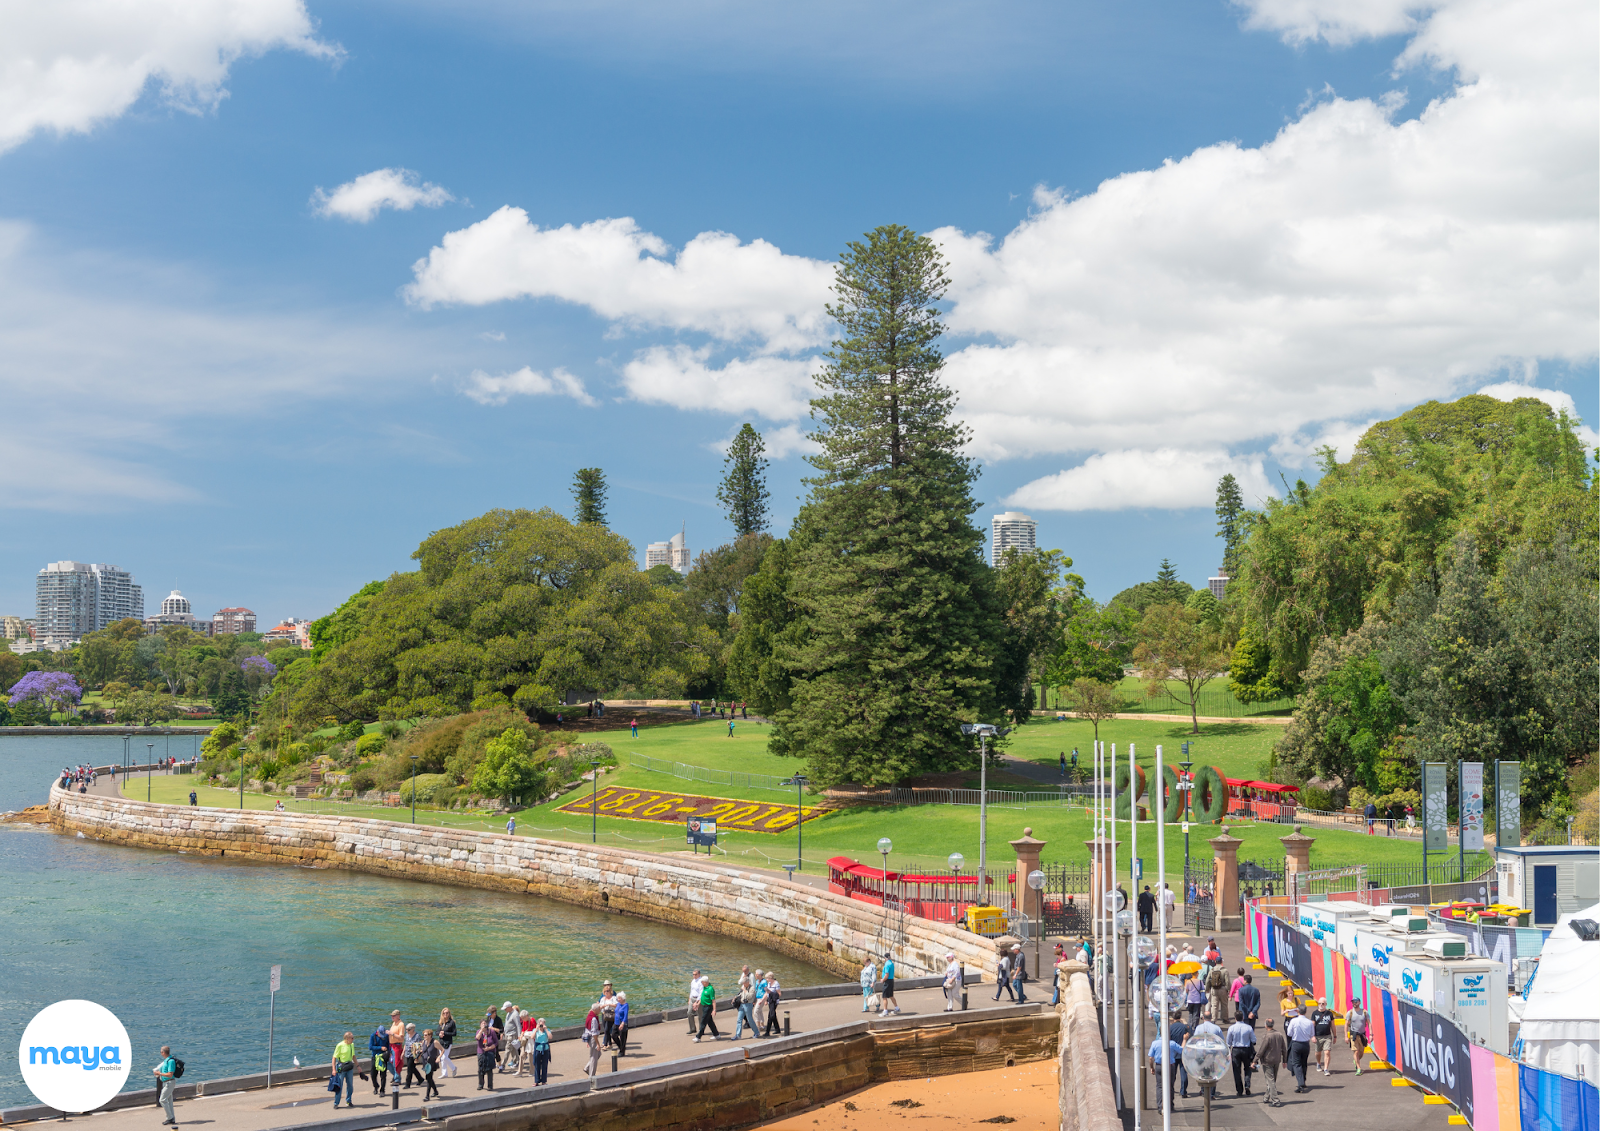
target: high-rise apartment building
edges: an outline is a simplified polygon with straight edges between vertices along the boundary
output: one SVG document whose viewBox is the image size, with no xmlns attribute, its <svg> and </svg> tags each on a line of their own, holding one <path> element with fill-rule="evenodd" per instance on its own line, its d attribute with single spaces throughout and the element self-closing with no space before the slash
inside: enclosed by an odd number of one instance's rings
<svg viewBox="0 0 1600 1131">
<path fill-rule="evenodd" d="M 649 543 L 646 548 L 645 565 L 646 570 L 658 565 L 671 565 L 670 547 L 668 541 Z"/>
<path fill-rule="evenodd" d="M 0 636 L 7 640 L 31 640 L 31 634 L 28 629 L 28 622 L 22 618 L 8 615 L 3 617 L 3 628 L 0 628 Z"/>
<path fill-rule="evenodd" d="M 647 570 L 657 565 L 667 565 L 681 574 L 687 574 L 691 566 L 691 553 L 686 544 L 686 535 L 681 531 L 666 541 L 650 543 L 646 546 L 645 566 Z"/>
<path fill-rule="evenodd" d="M 143 619 L 144 606 L 142 590 L 129 573 L 109 564 L 63 561 L 47 564 L 36 576 L 36 640 L 58 643 L 75 640 L 125 618 Z"/>
<path fill-rule="evenodd" d="M 210 635 L 212 630 L 211 622 L 198 620 L 192 615 L 192 603 L 178 591 L 174 590 L 162 601 L 160 613 L 144 619 L 147 631 L 152 634 L 158 633 L 166 626 L 177 625 L 205 635 Z"/>
<path fill-rule="evenodd" d="M 231 607 L 218 610 L 212 621 L 212 635 L 219 635 L 252 632 L 256 631 L 256 614 L 251 610 L 241 607 Z"/>
<path fill-rule="evenodd" d="M 1031 553 L 1036 547 L 1036 521 L 1026 514 L 1008 511 L 993 517 L 992 522 L 991 553 L 991 565 L 1000 566 L 1006 552 L 1013 549 Z"/>
<path fill-rule="evenodd" d="M 1219 567 L 1217 575 L 1208 579 L 1208 587 L 1213 596 L 1220 601 L 1224 599 L 1227 585 L 1231 579 L 1227 572 L 1225 567 Z"/>
</svg>

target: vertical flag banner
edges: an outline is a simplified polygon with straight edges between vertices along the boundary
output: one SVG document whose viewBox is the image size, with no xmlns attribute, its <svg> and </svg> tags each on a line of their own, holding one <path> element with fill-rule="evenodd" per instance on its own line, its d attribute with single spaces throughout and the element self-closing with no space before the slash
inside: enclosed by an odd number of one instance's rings
<svg viewBox="0 0 1600 1131">
<path fill-rule="evenodd" d="M 1502 847 L 1520 846 L 1522 842 L 1521 830 L 1520 775 L 1521 763 L 1516 761 L 1496 761 L 1497 846 Z"/>
<path fill-rule="evenodd" d="M 1461 831 L 1461 844 L 1464 852 L 1480 851 L 1484 848 L 1483 764 L 1474 762 L 1460 762 L 1458 770 L 1458 784 L 1460 793 L 1458 807 Z"/>
<path fill-rule="evenodd" d="M 1424 850 L 1428 852 L 1443 852 L 1448 850 L 1448 813 L 1447 768 L 1444 763 L 1428 762 L 1423 765 L 1423 816 Z"/>
</svg>

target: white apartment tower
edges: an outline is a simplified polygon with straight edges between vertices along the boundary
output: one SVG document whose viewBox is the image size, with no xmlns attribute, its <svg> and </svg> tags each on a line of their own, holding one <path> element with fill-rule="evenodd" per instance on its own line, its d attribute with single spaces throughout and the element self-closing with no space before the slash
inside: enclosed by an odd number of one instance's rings
<svg viewBox="0 0 1600 1131">
<path fill-rule="evenodd" d="M 691 558 L 690 551 L 686 544 L 686 533 L 681 531 L 666 541 L 650 543 L 646 546 L 645 563 L 646 570 L 658 565 L 667 565 L 685 576 L 691 567 Z"/>
<path fill-rule="evenodd" d="M 127 618 L 143 619 L 144 605 L 142 590 L 129 573 L 109 563 L 52 562 L 39 571 L 36 580 L 36 638 L 43 641 L 64 642 L 78 639 L 86 634 Z"/>
<path fill-rule="evenodd" d="M 1208 587 L 1213 596 L 1220 601 L 1224 599 L 1227 585 L 1231 579 L 1224 566 L 1219 568 L 1217 575 L 1208 579 Z"/>
<path fill-rule="evenodd" d="M 1030 553 L 1036 549 L 1036 522 L 1029 516 L 1020 512 L 1007 511 L 992 518 L 991 565 L 999 567 L 1007 551 L 1013 549 Z"/>
</svg>

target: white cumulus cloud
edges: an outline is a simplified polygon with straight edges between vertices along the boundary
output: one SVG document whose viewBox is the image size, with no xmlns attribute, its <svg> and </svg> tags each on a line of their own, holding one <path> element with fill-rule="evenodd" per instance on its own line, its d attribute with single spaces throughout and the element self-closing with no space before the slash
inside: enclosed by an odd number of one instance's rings
<svg viewBox="0 0 1600 1131">
<path fill-rule="evenodd" d="M 752 340 L 762 352 L 813 347 L 826 341 L 827 320 L 823 311 L 832 277 L 832 266 L 789 254 L 760 239 L 746 244 L 728 233 L 702 232 L 671 258 L 668 244 L 627 217 L 540 229 L 521 208 L 503 207 L 481 222 L 450 234 L 413 268 L 416 280 L 404 292 L 411 302 L 426 307 L 438 304 L 478 305 L 517 298 L 554 298 L 586 306 L 621 325 L 702 332 L 725 342 Z"/>
<path fill-rule="evenodd" d="M 419 205 L 433 209 L 456 199 L 443 187 L 422 181 L 416 172 L 402 168 L 383 168 L 362 175 L 327 192 L 319 185 L 310 197 L 313 209 L 319 216 L 363 223 L 370 222 L 384 207 L 407 211 Z"/>
<path fill-rule="evenodd" d="M 706 410 L 739 414 L 754 413 L 772 420 L 790 420 L 806 413 L 815 388 L 810 377 L 817 363 L 814 359 L 766 356 L 732 359 L 719 369 L 707 364 L 711 350 L 679 344 L 645 349 L 622 368 L 624 387 L 635 400 L 691 410 Z"/>
<path fill-rule="evenodd" d="M 1575 419 L 1580 419 L 1573 396 L 1564 391 L 1541 388 L 1519 382 L 1501 382 L 1482 387 L 1476 392 L 1507 402 L 1526 397 L 1538 399 Z M 1578 429 L 1579 436 L 1586 448 L 1593 449 L 1600 446 L 1600 432 L 1586 423 Z"/>
<path fill-rule="evenodd" d="M 0 152 L 18 145 L 37 132 L 82 133 L 125 112 L 151 87 L 173 106 L 198 113 L 213 109 L 226 95 L 225 82 L 235 60 L 282 48 L 325 59 L 338 59 L 343 50 L 319 39 L 302 0 L 48 0 L 3 0 L 0 4 Z"/>
<path fill-rule="evenodd" d="M 511 397 L 520 395 L 535 396 L 561 395 L 570 397 L 583 405 L 592 406 L 597 403 L 587 392 L 582 381 L 565 369 L 559 368 L 547 375 L 525 366 L 516 371 L 500 375 L 492 375 L 481 370 L 475 370 L 461 383 L 461 392 L 479 404 L 498 405 L 506 403 Z"/>
<path fill-rule="evenodd" d="M 1213 505 L 1217 481 L 1225 474 L 1235 474 L 1248 505 L 1256 505 L 1274 493 L 1267 482 L 1261 458 L 1239 458 L 1221 450 L 1197 451 L 1163 448 L 1149 451 L 1119 450 L 1092 455 L 1079 466 L 1031 482 L 1007 497 L 1006 505 L 1045 510 L 1076 511 L 1136 508 L 1175 509 Z"/>
</svg>

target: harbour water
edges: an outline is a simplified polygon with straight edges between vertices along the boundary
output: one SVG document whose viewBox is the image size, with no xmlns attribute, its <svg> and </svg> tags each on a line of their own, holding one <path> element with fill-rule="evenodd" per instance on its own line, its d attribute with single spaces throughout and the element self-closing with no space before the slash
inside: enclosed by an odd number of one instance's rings
<svg viewBox="0 0 1600 1131">
<path fill-rule="evenodd" d="M 283 967 L 276 1007 L 274 1066 L 325 1062 L 342 1031 L 353 1029 L 361 1041 L 396 1007 L 423 1028 L 448 1005 L 468 1034 L 487 1007 L 509 1000 L 533 1008 L 554 1027 L 580 1022 L 604 980 L 612 978 L 638 1012 L 682 1004 L 691 970 L 707 969 L 722 989 L 743 963 L 777 970 L 786 986 L 837 980 L 819 969 L 748 944 L 537 899 L 325 870 L 250 864 L 99 844 L 26 825 L 0 825 L 0 871 L 5 883 L 0 922 L 0 1048 L 14 1049 L 31 1015 L 54 1000 L 85 997 L 111 1008 L 129 1030 L 136 1056 L 127 1088 L 146 1088 L 163 1043 L 186 1061 L 185 1079 L 202 1080 L 266 1069 L 269 968 Z M 121 762 L 121 737 L 0 737 L 0 811 L 44 802 L 50 780 L 65 764 Z M 0 1108 L 33 1102 L 10 1054 L 0 1059 Z"/>
</svg>

